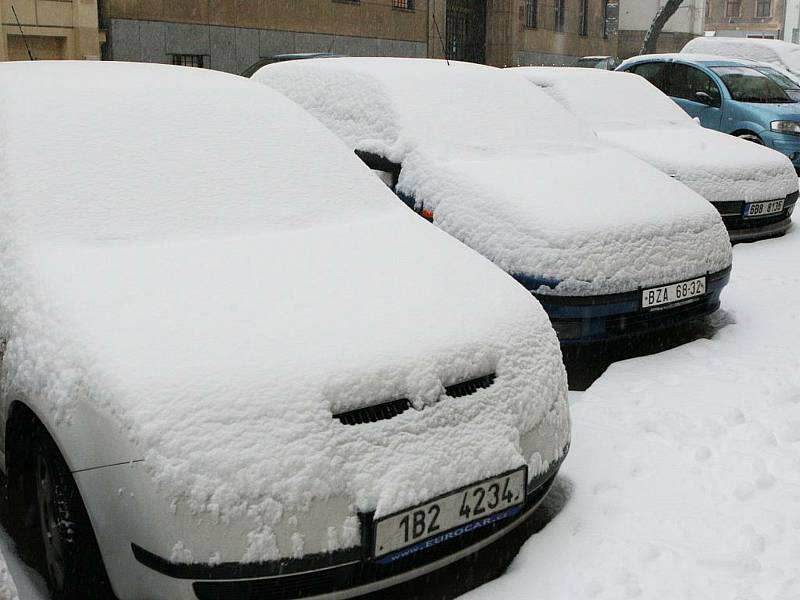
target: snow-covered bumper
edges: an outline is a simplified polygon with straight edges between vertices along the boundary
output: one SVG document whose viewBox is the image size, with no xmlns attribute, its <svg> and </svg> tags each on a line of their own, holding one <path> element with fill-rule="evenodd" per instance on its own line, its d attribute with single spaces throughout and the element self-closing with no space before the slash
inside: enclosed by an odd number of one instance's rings
<svg viewBox="0 0 800 600">
<path fill-rule="evenodd" d="M 720 305 L 720 294 L 730 278 L 730 267 L 723 270 L 705 275 L 705 293 L 685 300 L 651 307 L 643 306 L 643 290 L 596 296 L 560 296 L 536 293 L 534 295 L 547 312 L 562 345 L 607 341 L 681 325 L 716 311 Z M 517 280 L 530 289 L 539 286 L 540 282 L 517 276 Z"/>
<path fill-rule="evenodd" d="M 74 473 L 96 531 L 104 562 L 117 597 L 121 600 L 186 600 L 264 598 L 273 600 L 315 597 L 348 598 L 399 584 L 452 563 L 501 538 L 525 520 L 546 495 L 568 451 L 570 441 L 568 409 L 565 396 L 557 400 L 544 420 L 519 438 L 519 451 L 524 458 L 528 477 L 524 498 L 515 508 L 453 529 L 444 530 L 388 560 L 373 558 L 373 513 L 357 513 L 360 534 L 352 546 L 324 552 L 332 531 L 354 510 L 348 499 L 336 497 L 312 503 L 303 513 L 281 515 L 281 522 L 295 521 L 283 532 L 275 530 L 283 558 L 274 561 L 250 562 L 241 559 L 245 548 L 252 542 L 253 524 L 246 514 L 223 523 L 207 514 L 192 515 L 180 505 L 172 505 L 159 495 L 141 461 Z M 283 533 L 301 530 L 307 551 L 299 557 L 292 557 L 292 537 Z M 197 556 L 213 556 L 211 561 L 195 562 L 187 550 L 191 548 Z"/>
<path fill-rule="evenodd" d="M 750 203 L 742 201 L 713 202 L 713 206 L 718 210 L 729 233 L 732 242 L 754 241 L 782 235 L 791 227 L 791 219 L 798 197 L 798 192 L 796 191 L 783 198 L 778 198 L 773 200 Z M 780 210 L 769 210 L 773 207 Z M 758 213 L 751 216 L 753 212 Z"/>
</svg>

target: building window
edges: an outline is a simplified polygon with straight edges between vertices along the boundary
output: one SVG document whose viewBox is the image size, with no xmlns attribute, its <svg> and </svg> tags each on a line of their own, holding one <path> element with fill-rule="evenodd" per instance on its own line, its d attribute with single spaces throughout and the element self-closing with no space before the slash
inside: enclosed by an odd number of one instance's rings
<svg viewBox="0 0 800 600">
<path fill-rule="evenodd" d="M 771 17 L 771 0 L 757 0 L 756 5 L 756 17 Z"/>
<path fill-rule="evenodd" d="M 709 19 L 711 15 L 711 4 L 710 0 L 706 0 L 705 11 L 705 19 Z"/>
<path fill-rule="evenodd" d="M 740 17 L 741 13 L 741 0 L 726 0 L 726 9 L 725 16 L 731 18 L 736 18 Z"/>
<path fill-rule="evenodd" d="M 617 31 L 618 4 L 617 0 L 601 0 L 603 3 L 603 37 L 606 39 Z"/>
<path fill-rule="evenodd" d="M 406 10 L 414 10 L 414 0 L 393 0 L 393 7 Z"/>
<path fill-rule="evenodd" d="M 204 55 L 186 54 L 172 54 L 172 64 L 175 65 L 186 66 L 191 67 L 204 68 Z"/>
<path fill-rule="evenodd" d="M 793 28 L 792 33 L 792 43 L 796 44 L 800 43 L 800 29 L 796 28 Z"/>
<path fill-rule="evenodd" d="M 579 35 L 584 36 L 588 36 L 588 0 L 579 0 Z"/>
<path fill-rule="evenodd" d="M 555 16 L 555 31 L 560 32 L 564 32 L 565 28 L 566 13 L 565 6 L 565 0 L 554 0 Z"/>
<path fill-rule="evenodd" d="M 526 4 L 525 21 L 526 27 L 531 28 L 537 28 L 538 11 L 537 0 L 526 0 Z"/>
</svg>

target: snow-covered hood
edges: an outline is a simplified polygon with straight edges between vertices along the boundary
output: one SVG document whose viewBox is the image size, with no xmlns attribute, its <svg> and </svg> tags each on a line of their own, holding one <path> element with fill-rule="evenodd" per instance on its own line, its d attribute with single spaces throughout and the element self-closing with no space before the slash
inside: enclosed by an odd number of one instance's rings
<svg viewBox="0 0 800 600">
<path fill-rule="evenodd" d="M 409 212 L 336 229 L 307 230 L 262 236 L 173 243 L 42 248 L 16 265 L 30 283 L 17 293 L 33 290 L 39 301 L 25 300 L 38 309 L 15 315 L 18 329 L 27 328 L 28 338 L 11 337 L 4 367 L 12 371 L 11 386 L 26 390 L 37 384 L 54 391 L 53 401 L 68 420 L 76 402 L 90 402 L 115 415 L 142 453 L 150 471 L 169 497 L 228 514 L 269 499 L 287 508 L 334 496 L 347 497 L 362 510 L 391 510 L 525 463 L 518 437 L 540 422 L 567 390 L 558 344 L 543 310 L 524 289 L 490 263 Z M 342 425 L 333 414 L 400 398 L 410 398 L 415 408 L 391 420 L 360 426 Z M 445 396 L 442 387 L 492 373 L 498 377 L 492 386 L 461 400 Z M 69 348 L 55 353 L 62 365 L 56 372 L 32 373 L 24 368 L 35 358 L 46 368 L 41 348 Z"/>
<path fill-rule="evenodd" d="M 690 125 L 685 127 L 621 128 L 600 128 L 596 130 L 602 140 L 625 150 L 658 168 L 688 186 L 711 202 L 730 201 L 756 201 L 782 198 L 798 190 L 798 180 L 791 162 L 783 155 L 770 149 L 718 132 Z"/>
<path fill-rule="evenodd" d="M 589 295 L 622 292 L 724 269 L 731 264 L 731 251 L 727 233 L 717 212 L 698 195 L 642 161 L 614 148 L 597 146 L 563 146 L 559 148 L 543 147 L 540 155 L 530 154 L 521 157 L 493 156 L 477 150 L 471 158 L 449 161 L 413 156 L 404 162 L 398 189 L 411 196 L 425 199 L 425 208 L 433 211 L 435 223 L 509 272 L 561 283 L 554 289 L 540 287 L 542 293 Z"/>
</svg>

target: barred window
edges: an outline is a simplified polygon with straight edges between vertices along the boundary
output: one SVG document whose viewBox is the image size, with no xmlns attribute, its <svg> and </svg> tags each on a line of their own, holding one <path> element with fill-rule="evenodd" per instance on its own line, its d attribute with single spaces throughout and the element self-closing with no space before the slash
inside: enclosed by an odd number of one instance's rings
<svg viewBox="0 0 800 600">
<path fill-rule="evenodd" d="M 555 12 L 555 30 L 558 32 L 563 32 L 565 29 L 566 13 L 565 4 L 565 0 L 555 0 L 554 4 Z"/>
<path fill-rule="evenodd" d="M 525 21 L 526 27 L 531 28 L 537 28 L 538 12 L 538 4 L 537 0 L 526 0 L 526 4 Z"/>
<path fill-rule="evenodd" d="M 580 0 L 579 11 L 579 35 L 584 36 L 588 36 L 588 0 Z"/>
<path fill-rule="evenodd" d="M 393 7 L 408 10 L 414 10 L 414 0 L 393 0 Z"/>
<path fill-rule="evenodd" d="M 186 54 L 172 54 L 172 64 L 175 65 L 204 68 L 204 55 Z"/>
</svg>

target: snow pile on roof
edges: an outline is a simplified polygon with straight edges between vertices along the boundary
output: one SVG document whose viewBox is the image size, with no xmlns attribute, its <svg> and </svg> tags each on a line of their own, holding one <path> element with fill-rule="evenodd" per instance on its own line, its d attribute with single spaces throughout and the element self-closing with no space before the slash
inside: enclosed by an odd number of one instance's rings
<svg viewBox="0 0 800 600">
<path fill-rule="evenodd" d="M 615 600 L 632 597 L 642 600 L 686 599 L 690 600 L 735 599 L 793 600 L 800 597 L 800 373 L 796 348 L 800 333 L 800 279 L 797 275 L 800 235 L 796 230 L 777 240 L 736 246 L 734 275 L 724 295 L 728 315 L 716 325 L 728 324 L 712 336 L 665 352 L 614 364 L 584 393 L 571 393 L 575 442 L 551 498 L 564 506 L 550 524 L 527 542 L 505 575 L 464 597 L 469 600 L 529 600 L 536 589 L 536 598 Z"/>
<path fill-rule="evenodd" d="M 118 63 L 0 64 L 0 154 L 0 318 L 8 344 L 3 363 L 6 391 L 37 399 L 54 422 L 66 428 L 79 401 L 112 415 L 141 452 L 166 501 L 224 522 L 246 516 L 256 525 L 242 540 L 241 553 L 222 560 L 263 560 L 360 544 L 357 511 L 389 512 L 527 462 L 545 470 L 567 441 L 566 379 L 556 338 L 541 307 L 518 284 L 488 262 L 409 212 L 330 132 L 288 100 L 246 79 L 202 70 Z M 328 548 L 279 547 L 274 526 L 326 499 L 340 499 L 341 514 L 332 514 Z M 361 427 L 345 427 L 331 414 L 399 398 L 410 398 L 415 408 L 395 418 Z M 545 420 L 553 424 L 555 454 L 525 457 L 519 437 Z M 494 385 L 459 401 L 443 396 L 443 387 L 489 373 L 497 375 Z M 212 558 L 188 546 L 180 556 L 202 561 Z M 170 550 L 153 546 L 151 550 L 169 558 Z"/>
<path fill-rule="evenodd" d="M 466 63 L 405 59 L 349 59 L 337 58 L 270 65 L 255 73 L 254 78 L 284 93 L 310 111 L 353 148 L 373 152 L 403 165 L 397 188 L 434 212 L 436 224 L 509 272 L 561 281 L 556 289 L 540 288 L 544 293 L 585 294 L 618 292 L 726 268 L 730 263 L 730 248 L 719 215 L 697 196 L 642 162 L 598 143 L 595 135 L 545 94 L 520 78 L 509 77 L 499 69 Z"/>
<path fill-rule="evenodd" d="M 571 68 L 552 68 L 525 67 L 506 70 L 513 75 L 521 75 L 544 90 L 577 117 L 588 123 L 602 140 L 633 154 L 679 180 L 710 201 L 755 201 L 782 198 L 798 189 L 798 182 L 792 162 L 779 152 L 701 127 L 671 99 L 642 77 L 627 73 Z"/>
<path fill-rule="evenodd" d="M 790 43 L 780 40 L 741 38 L 713 37 L 700 37 L 689 41 L 681 51 L 681 53 L 702 54 L 749 60 L 767 63 L 795 75 L 800 75 L 800 45 Z"/>
</svg>

